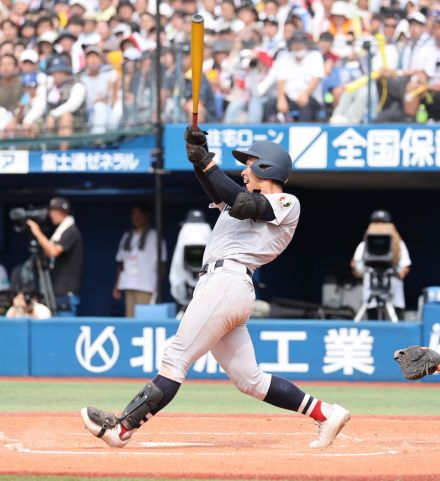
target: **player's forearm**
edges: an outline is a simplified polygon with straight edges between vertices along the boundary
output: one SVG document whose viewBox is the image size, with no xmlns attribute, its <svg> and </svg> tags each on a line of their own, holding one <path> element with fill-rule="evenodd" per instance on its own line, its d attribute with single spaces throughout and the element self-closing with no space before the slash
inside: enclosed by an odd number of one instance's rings
<svg viewBox="0 0 440 481">
<path fill-rule="evenodd" d="M 246 190 L 242 187 L 241 187 L 234 181 L 229 177 L 216 165 L 212 167 L 203 174 L 208 178 L 208 180 L 214 188 L 220 199 L 228 205 L 231 206 L 233 205 L 238 194 Z"/>
<path fill-rule="evenodd" d="M 215 204 L 219 204 L 222 200 L 219 195 L 216 191 L 214 187 L 211 183 L 207 177 L 198 167 L 194 167 L 195 174 L 198 180 L 205 192 L 208 196 Z"/>
</svg>

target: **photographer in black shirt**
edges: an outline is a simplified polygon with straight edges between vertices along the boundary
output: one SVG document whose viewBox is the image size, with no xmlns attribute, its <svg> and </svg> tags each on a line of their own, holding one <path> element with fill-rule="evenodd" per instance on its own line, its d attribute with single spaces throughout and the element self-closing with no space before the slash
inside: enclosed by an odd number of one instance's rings
<svg viewBox="0 0 440 481">
<path fill-rule="evenodd" d="M 49 217 L 56 228 L 50 239 L 43 233 L 38 223 L 30 219 L 26 221 L 28 226 L 44 253 L 51 260 L 51 277 L 57 305 L 58 314 L 67 314 L 76 315 L 76 310 L 79 300 L 80 283 L 83 251 L 82 237 L 71 214 L 71 206 L 69 200 L 59 197 L 54 197 L 49 204 Z"/>
</svg>

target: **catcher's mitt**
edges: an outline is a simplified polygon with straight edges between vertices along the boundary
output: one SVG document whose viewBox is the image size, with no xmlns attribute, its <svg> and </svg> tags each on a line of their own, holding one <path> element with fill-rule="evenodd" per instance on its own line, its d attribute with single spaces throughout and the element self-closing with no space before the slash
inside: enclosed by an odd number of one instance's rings
<svg viewBox="0 0 440 481">
<path fill-rule="evenodd" d="M 396 350 L 394 354 L 394 358 L 399 365 L 405 377 L 410 380 L 416 380 L 428 375 L 432 374 L 437 371 L 437 369 L 440 364 L 440 354 L 433 350 L 428 348 L 423 348 L 419 346 L 410 346 L 409 348 Z"/>
</svg>

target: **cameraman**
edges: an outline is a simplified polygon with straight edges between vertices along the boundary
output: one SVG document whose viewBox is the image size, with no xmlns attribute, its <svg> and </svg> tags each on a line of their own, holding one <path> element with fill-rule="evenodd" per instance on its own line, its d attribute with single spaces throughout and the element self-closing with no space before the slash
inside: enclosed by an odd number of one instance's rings
<svg viewBox="0 0 440 481">
<path fill-rule="evenodd" d="M 35 295 L 24 294 L 23 292 L 19 292 L 13 299 L 11 306 L 6 313 L 6 318 L 26 318 L 42 320 L 50 318 L 52 314 L 48 307 L 38 301 L 38 297 Z"/>
<path fill-rule="evenodd" d="M 72 315 L 76 315 L 76 310 L 79 303 L 79 296 L 83 249 L 82 238 L 80 232 L 75 224 L 75 220 L 71 213 L 71 204 L 66 198 L 56 197 L 49 202 L 49 217 L 56 228 L 50 239 L 43 233 L 40 227 L 35 221 L 28 219 L 27 224 L 45 254 L 52 262 L 51 276 L 57 305 L 57 311 L 68 311 Z"/>
<path fill-rule="evenodd" d="M 370 223 L 363 238 L 366 239 L 367 235 L 371 234 L 390 235 L 392 240 L 393 265 L 396 275 L 391 276 L 390 291 L 390 300 L 396 312 L 397 317 L 401 320 L 403 319 L 403 311 L 405 307 L 403 280 L 409 272 L 411 263 L 407 247 L 401 238 L 391 218 L 389 212 L 382 210 L 376 210 L 371 214 Z M 358 245 L 351 262 L 354 277 L 363 277 L 363 302 L 368 302 L 367 314 L 369 320 L 377 320 L 379 316 L 376 299 L 370 299 L 371 293 L 371 275 L 364 263 L 365 244 L 365 239 Z"/>
</svg>

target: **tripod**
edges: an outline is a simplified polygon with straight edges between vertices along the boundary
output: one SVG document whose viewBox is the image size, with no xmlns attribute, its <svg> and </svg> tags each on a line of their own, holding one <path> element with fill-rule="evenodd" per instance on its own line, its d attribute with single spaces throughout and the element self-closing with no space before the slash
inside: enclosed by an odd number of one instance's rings
<svg viewBox="0 0 440 481">
<path fill-rule="evenodd" d="M 36 275 L 36 279 L 39 291 L 43 297 L 45 305 L 46 305 L 54 315 L 57 307 L 48 265 L 47 258 L 43 257 L 36 240 L 32 239 L 29 246 L 29 251 L 31 254 L 29 260 Z"/>
<path fill-rule="evenodd" d="M 386 320 L 386 315 L 394 323 L 398 323 L 398 318 L 391 300 L 391 278 L 396 275 L 395 270 L 392 268 L 380 269 L 368 268 L 368 272 L 370 277 L 370 287 L 371 293 L 366 302 L 363 303 L 356 315 L 353 322 L 360 322 L 365 314 L 371 301 L 375 300 L 377 305 L 378 315 L 378 320 Z"/>
</svg>

